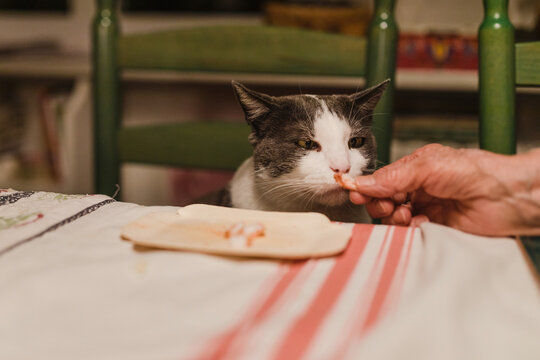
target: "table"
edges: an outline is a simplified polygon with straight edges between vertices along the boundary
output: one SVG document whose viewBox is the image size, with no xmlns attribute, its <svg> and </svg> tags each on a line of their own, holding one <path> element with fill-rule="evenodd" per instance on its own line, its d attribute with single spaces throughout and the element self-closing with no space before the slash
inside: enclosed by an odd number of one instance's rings
<svg viewBox="0 0 540 360">
<path fill-rule="evenodd" d="M 425 224 L 418 228 L 363 224 L 341 224 L 351 229 L 352 239 L 345 252 L 336 257 L 298 261 L 280 261 L 226 257 L 137 247 L 120 238 L 120 227 L 146 214 L 158 211 L 177 211 L 175 207 L 144 206 L 120 202 L 102 195 L 77 195 L 4 189 L 0 195 L 0 359 L 202 359 L 511 359 L 539 359 L 540 352 L 540 287 L 519 245 L 514 239 L 477 237 L 435 224 Z"/>
</svg>

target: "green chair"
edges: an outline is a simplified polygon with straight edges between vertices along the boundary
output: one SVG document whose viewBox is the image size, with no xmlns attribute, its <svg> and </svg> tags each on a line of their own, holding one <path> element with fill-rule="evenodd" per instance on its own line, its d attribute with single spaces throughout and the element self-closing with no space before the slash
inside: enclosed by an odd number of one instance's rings
<svg viewBox="0 0 540 360">
<path fill-rule="evenodd" d="M 508 17 L 508 0 L 484 0 L 484 19 L 479 30 L 479 81 L 480 103 L 480 148 L 495 152 L 507 154 L 512 154 L 516 152 L 515 117 L 515 86 L 540 86 L 540 42 L 521 43 L 515 44 L 514 39 L 514 28 Z"/>
<path fill-rule="evenodd" d="M 190 72 L 217 72 L 230 74 L 232 80 L 235 73 L 291 74 L 317 76 L 365 76 L 367 87 L 388 78 L 394 79 L 397 42 L 397 27 L 393 16 L 394 0 L 376 0 L 374 14 L 367 39 L 298 29 L 267 26 L 219 26 L 183 29 L 122 36 L 118 20 L 116 0 L 96 0 L 97 10 L 93 26 L 93 83 L 95 167 L 95 192 L 112 195 L 120 181 L 120 163 L 125 162 L 159 164 L 189 168 L 233 170 L 252 153 L 247 138 L 249 127 L 243 124 L 193 121 L 188 123 L 131 127 L 121 127 L 121 100 L 120 81 L 122 69 L 160 70 Z M 375 110 L 382 115 L 374 117 L 374 126 L 379 146 L 379 160 L 386 164 L 389 160 L 394 86 L 393 82 Z"/>
<path fill-rule="evenodd" d="M 480 147 L 484 149 L 505 154 L 514 154 L 516 150 L 515 119 L 515 86 L 540 86 L 540 42 L 514 43 L 514 28 L 508 17 L 508 0 L 484 0 L 484 8 L 485 16 L 479 30 L 479 80 L 480 102 Z M 539 280 L 540 278 L 540 236 L 520 236 L 519 239 Z"/>
</svg>

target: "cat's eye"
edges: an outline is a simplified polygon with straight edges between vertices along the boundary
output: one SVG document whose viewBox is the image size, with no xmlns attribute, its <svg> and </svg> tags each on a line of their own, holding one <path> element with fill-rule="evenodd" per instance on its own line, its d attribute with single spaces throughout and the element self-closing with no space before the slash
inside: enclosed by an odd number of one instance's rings
<svg viewBox="0 0 540 360">
<path fill-rule="evenodd" d="M 349 140 L 349 148 L 359 148 L 363 146 L 365 142 L 365 138 L 363 137 L 354 137 Z"/>
<path fill-rule="evenodd" d="M 307 150 L 316 150 L 320 148 L 320 146 L 317 142 L 310 140 L 299 140 L 295 143 L 299 146 Z"/>
</svg>

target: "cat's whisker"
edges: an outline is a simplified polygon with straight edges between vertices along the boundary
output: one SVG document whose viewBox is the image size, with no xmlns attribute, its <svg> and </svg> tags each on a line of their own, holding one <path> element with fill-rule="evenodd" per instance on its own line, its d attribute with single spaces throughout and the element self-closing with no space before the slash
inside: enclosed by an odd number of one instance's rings
<svg viewBox="0 0 540 360">
<path fill-rule="evenodd" d="M 317 195 L 316 193 L 312 193 L 308 200 L 307 204 L 310 206 L 312 206 L 315 202 L 315 200 Z"/>
<path fill-rule="evenodd" d="M 279 202 L 283 200 L 287 200 L 288 203 L 291 199 L 296 199 L 294 200 L 299 201 L 304 202 L 304 198 L 308 195 L 305 188 L 298 188 L 296 189 L 290 189 L 286 191 L 279 192 L 273 196 L 273 201 L 275 202 Z M 262 199 L 262 194 L 261 197 Z"/>
<path fill-rule="evenodd" d="M 262 194 L 264 196 L 272 194 L 273 192 L 277 192 L 283 189 L 288 190 L 294 190 L 305 191 L 305 183 L 299 180 L 295 180 L 297 181 L 293 181 L 283 182 L 283 183 L 276 186 L 275 184 L 270 185 L 270 184 L 266 185 L 265 183 L 263 187 L 267 187 L 266 191 Z"/>
<path fill-rule="evenodd" d="M 273 188 L 268 190 L 261 194 L 262 197 L 271 197 L 269 196 L 276 197 L 282 197 L 284 193 L 285 194 L 293 194 L 297 192 L 301 192 L 303 190 L 299 188 L 297 189 L 290 187 L 282 187 L 280 188 Z"/>
<path fill-rule="evenodd" d="M 372 117 L 386 115 L 391 115 L 391 113 L 370 113 L 372 114 L 367 114 L 356 121 L 361 121 L 368 117 Z M 349 119 L 354 119 L 360 110 L 358 110 L 351 118 L 351 114 L 349 114 Z"/>
<path fill-rule="evenodd" d="M 313 121 L 313 119 L 310 114 L 308 110 L 307 109 L 306 105 L 304 101 L 301 101 L 301 104 L 303 109 L 305 113 L 307 118 L 311 121 Z"/>
<path fill-rule="evenodd" d="M 256 175 L 265 171 L 267 169 L 265 168 L 259 168 L 261 169 L 254 170 L 254 174 Z"/>
<path fill-rule="evenodd" d="M 277 195 L 284 194 L 291 194 L 289 195 L 305 193 L 306 189 L 305 185 L 297 184 L 295 185 L 287 186 L 283 186 L 278 188 L 274 188 L 269 191 L 266 192 L 266 195 L 269 195 L 273 194 L 277 196 Z"/>
<path fill-rule="evenodd" d="M 351 117 L 353 109 L 354 109 L 354 104 L 355 106 L 356 99 L 354 100 L 353 101 L 351 105 L 350 110 L 348 117 L 348 119 L 352 119 Z"/>
<path fill-rule="evenodd" d="M 305 197 L 309 197 L 314 199 L 318 195 L 316 191 L 310 190 L 310 188 L 305 186 L 309 184 L 304 180 L 299 180 L 295 179 L 293 180 L 280 180 L 281 184 L 277 185 L 273 184 L 264 185 L 264 187 L 268 187 L 261 195 L 262 197 L 272 195 L 274 192 L 274 196 L 278 196 L 278 200 L 284 198 L 293 196 L 301 200 Z M 312 201 L 311 199 L 308 199 L 308 203 Z"/>
</svg>

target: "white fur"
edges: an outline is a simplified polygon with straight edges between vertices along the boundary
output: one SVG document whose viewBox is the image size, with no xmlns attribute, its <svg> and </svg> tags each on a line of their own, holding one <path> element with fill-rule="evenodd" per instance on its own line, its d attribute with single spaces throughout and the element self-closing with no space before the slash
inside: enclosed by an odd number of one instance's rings
<svg viewBox="0 0 540 360">
<path fill-rule="evenodd" d="M 269 210 L 261 202 L 255 191 L 254 176 L 254 168 L 253 159 L 251 156 L 249 159 L 245 160 L 236 172 L 230 184 L 231 202 L 234 207 L 249 209 Z"/>
<path fill-rule="evenodd" d="M 320 101 L 322 107 L 322 111 L 318 112 L 314 123 L 315 141 L 321 145 L 321 151 L 310 151 L 300 162 L 298 168 L 299 175 L 310 182 L 321 184 L 330 184 L 335 185 L 334 177 L 335 170 L 346 173 L 354 177 L 362 174 L 362 170 L 366 167 L 369 161 L 358 151 L 353 149 L 349 149 L 348 142 L 351 136 L 351 129 L 347 121 L 341 118 L 336 114 L 331 112 L 323 101 Z"/>
<path fill-rule="evenodd" d="M 275 211 L 316 211 L 325 213 L 332 218 L 344 221 L 365 221 L 369 219 L 361 207 L 352 205 L 348 200 L 348 192 L 341 189 L 334 179 L 335 170 L 347 173 L 354 177 L 360 175 L 368 163 L 368 159 L 364 158 L 360 152 L 354 149 L 349 149 L 348 142 L 351 136 L 351 129 L 347 121 L 329 110 L 324 101 L 320 100 L 322 110 L 317 112 L 314 124 L 314 139 L 321 147 L 320 151 L 314 150 L 309 151 L 299 162 L 296 168 L 291 172 L 274 179 L 267 175 L 263 169 L 258 174 L 254 173 L 253 162 L 252 158 L 245 161 L 237 171 L 231 183 L 231 199 L 234 207 Z"/>
</svg>

